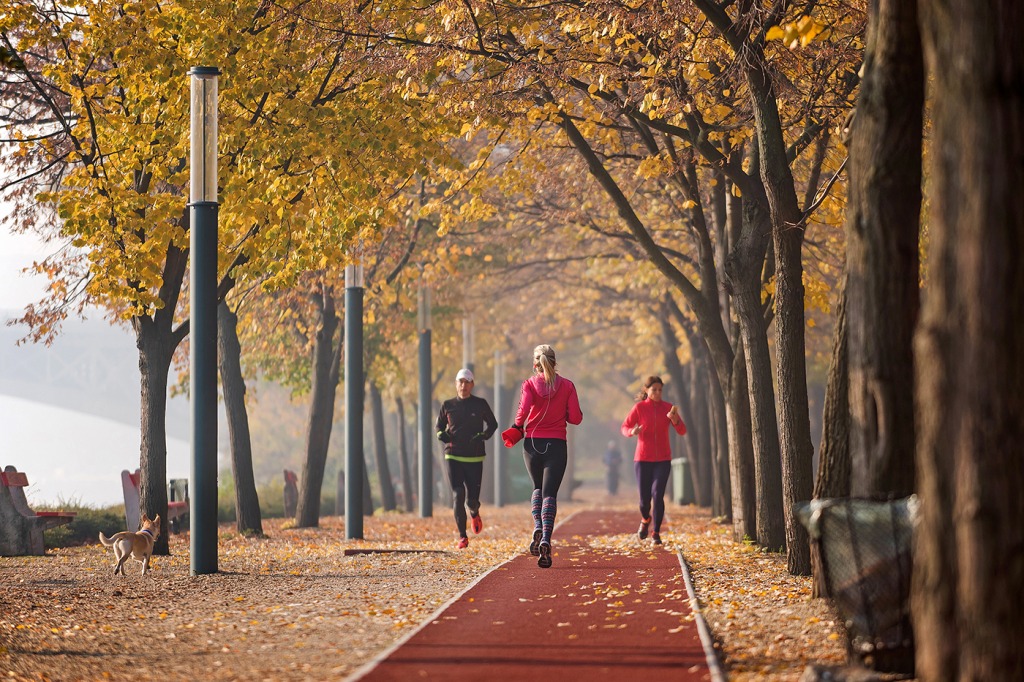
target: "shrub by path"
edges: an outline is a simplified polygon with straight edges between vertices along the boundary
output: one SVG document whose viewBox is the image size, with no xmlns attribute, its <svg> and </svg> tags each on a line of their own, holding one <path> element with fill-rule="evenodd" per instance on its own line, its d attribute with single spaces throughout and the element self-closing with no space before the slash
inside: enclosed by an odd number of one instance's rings
<svg viewBox="0 0 1024 682">
<path fill-rule="evenodd" d="M 539 569 L 535 558 L 525 553 L 490 571 L 384 657 L 358 672 L 353 679 L 368 681 L 423 679 L 490 679 L 513 680 L 558 679 L 712 680 L 696 621 L 691 613 L 679 555 L 648 543 L 646 551 L 624 550 L 608 540 L 636 524 L 636 512 L 589 510 L 576 513 L 555 529 L 552 568 Z"/>
</svg>

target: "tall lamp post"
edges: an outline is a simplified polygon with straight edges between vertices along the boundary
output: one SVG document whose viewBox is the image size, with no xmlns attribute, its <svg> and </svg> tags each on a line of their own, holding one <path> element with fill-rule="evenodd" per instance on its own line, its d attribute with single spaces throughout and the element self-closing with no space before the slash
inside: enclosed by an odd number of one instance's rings
<svg viewBox="0 0 1024 682">
<path fill-rule="evenodd" d="M 191 575 L 197 575 L 218 572 L 217 538 L 217 332 L 218 178 L 217 153 L 218 83 L 219 69 L 215 67 L 192 67 L 189 72 L 191 83 L 190 112 L 190 307 L 190 370 L 192 421 L 190 515 Z"/>
<path fill-rule="evenodd" d="M 494 506 L 501 508 L 504 504 L 504 455 L 500 435 L 494 439 Z M 504 381 L 504 367 L 501 350 L 496 350 L 494 357 L 494 413 L 499 424 L 499 431 L 504 417 L 504 407 L 502 397 L 502 388 Z"/>
<path fill-rule="evenodd" d="M 363 469 L 364 463 L 363 440 L 364 385 L 363 368 L 363 301 L 364 271 L 361 263 L 347 265 L 345 272 L 345 335 L 344 348 L 345 360 L 346 460 L 345 483 L 346 487 L 345 502 L 346 539 L 363 539 Z"/>
<path fill-rule="evenodd" d="M 419 486 L 419 512 L 422 519 L 432 517 L 433 497 L 433 434 L 431 420 L 432 405 L 431 394 L 431 300 L 430 291 L 426 284 L 421 284 L 418 303 L 419 346 L 418 350 L 419 378 Z"/>
<path fill-rule="evenodd" d="M 474 339 L 475 330 L 472 316 L 465 316 L 463 320 L 463 366 L 471 371 L 474 371 L 475 337 Z"/>
</svg>

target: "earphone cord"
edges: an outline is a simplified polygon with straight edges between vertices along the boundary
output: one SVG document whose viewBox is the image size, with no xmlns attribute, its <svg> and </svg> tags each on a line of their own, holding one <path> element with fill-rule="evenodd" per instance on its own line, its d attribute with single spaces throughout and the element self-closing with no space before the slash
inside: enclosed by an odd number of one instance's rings
<svg viewBox="0 0 1024 682">
<path fill-rule="evenodd" d="M 552 397 L 552 393 L 549 393 L 547 397 L 547 401 L 543 412 L 538 419 L 533 421 L 542 421 L 546 415 L 550 406 Z M 539 451 L 536 445 L 536 438 L 532 436 L 528 437 L 534 441 L 533 449 L 538 454 L 546 456 L 550 443 L 546 443 L 543 452 Z M 524 421 L 524 425 L 523 429 L 525 434 L 530 420 L 528 414 L 527 417 Z M 556 385 L 557 383 L 557 377 L 556 375 Z"/>
</svg>

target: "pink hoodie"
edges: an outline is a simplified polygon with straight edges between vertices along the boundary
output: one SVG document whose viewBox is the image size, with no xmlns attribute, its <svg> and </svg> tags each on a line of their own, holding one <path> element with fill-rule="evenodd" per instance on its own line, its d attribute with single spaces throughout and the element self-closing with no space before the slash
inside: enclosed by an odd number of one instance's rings
<svg viewBox="0 0 1024 682">
<path fill-rule="evenodd" d="M 525 427 L 524 432 L 525 437 L 566 439 L 566 423 L 581 424 L 583 416 L 574 384 L 566 378 L 556 375 L 553 391 L 548 387 L 542 375 L 537 374 L 523 382 L 520 402 L 514 423 Z"/>
</svg>

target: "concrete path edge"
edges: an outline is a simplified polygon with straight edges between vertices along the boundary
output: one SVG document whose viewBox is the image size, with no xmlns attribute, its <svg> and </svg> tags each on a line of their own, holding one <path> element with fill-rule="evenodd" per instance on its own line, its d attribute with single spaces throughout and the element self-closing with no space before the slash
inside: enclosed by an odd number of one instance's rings
<svg viewBox="0 0 1024 682">
<path fill-rule="evenodd" d="M 712 682 L 727 682 L 727 678 L 718 658 L 717 652 L 714 647 L 714 641 L 709 627 L 703 615 L 702 609 L 696 594 L 689 568 L 680 550 L 677 555 L 681 568 L 691 608 L 702 644 L 712 680 Z"/>
</svg>

